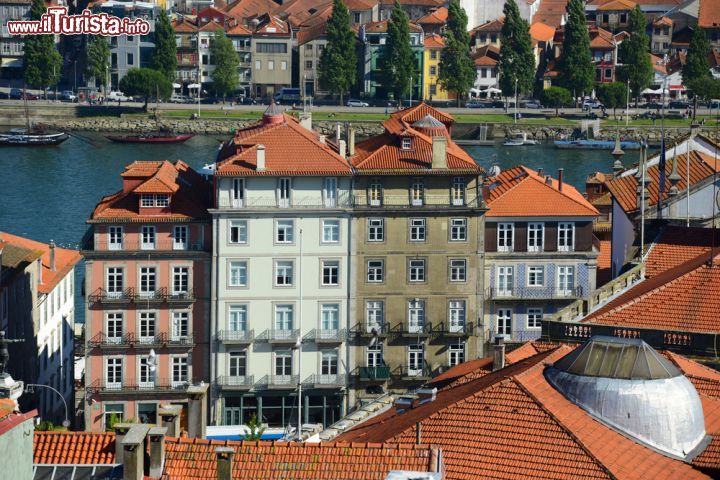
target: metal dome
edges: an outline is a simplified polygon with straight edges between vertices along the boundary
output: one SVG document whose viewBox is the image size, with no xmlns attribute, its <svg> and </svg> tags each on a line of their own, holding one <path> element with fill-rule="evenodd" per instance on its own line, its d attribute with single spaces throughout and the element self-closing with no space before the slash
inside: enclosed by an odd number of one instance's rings
<svg viewBox="0 0 720 480">
<path fill-rule="evenodd" d="M 413 128 L 429 136 L 447 136 L 448 132 L 446 126 L 441 122 L 429 114 L 424 117 L 418 120 L 412 124 Z"/>
<path fill-rule="evenodd" d="M 270 104 L 263 114 L 263 123 L 268 124 L 279 123 L 284 121 L 283 109 L 272 100 Z"/>
<path fill-rule="evenodd" d="M 545 370 L 545 375 L 549 382 L 567 398 L 601 422 L 638 442 L 669 456 L 688 460 L 700 453 L 710 440 L 705 431 L 702 405 L 698 394 L 691 382 L 671 363 L 642 340 L 595 336 Z"/>
</svg>

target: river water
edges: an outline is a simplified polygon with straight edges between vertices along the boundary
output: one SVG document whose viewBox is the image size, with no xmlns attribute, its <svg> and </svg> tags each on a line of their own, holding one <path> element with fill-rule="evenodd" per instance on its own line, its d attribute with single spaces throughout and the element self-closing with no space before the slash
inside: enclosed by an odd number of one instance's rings
<svg viewBox="0 0 720 480">
<path fill-rule="evenodd" d="M 73 137 L 57 147 L 0 147 L 0 230 L 46 242 L 53 240 L 60 246 L 76 248 L 88 225 L 84 223 L 101 197 L 118 191 L 121 186 L 120 174 L 126 164 L 136 160 L 180 159 L 194 167 L 200 167 L 214 159 L 221 136 L 196 136 L 184 144 L 166 145 L 114 144 L 98 134 L 87 133 L 80 138 Z M 521 164 L 534 168 L 544 168 L 546 173 L 556 176 L 558 168 L 564 168 L 565 181 L 584 191 L 585 177 L 593 171 L 611 171 L 612 159 L 608 151 L 587 151 L 555 150 L 551 144 L 517 147 L 505 147 L 497 143 L 494 147 L 467 147 L 468 152 L 487 170 L 496 162 L 504 169 Z M 81 321 L 84 314 L 78 289 L 77 319 Z M 627 165 L 637 161 L 637 152 L 630 152 L 624 159 Z M 76 268 L 76 276 L 80 281 L 83 268 Z"/>
</svg>

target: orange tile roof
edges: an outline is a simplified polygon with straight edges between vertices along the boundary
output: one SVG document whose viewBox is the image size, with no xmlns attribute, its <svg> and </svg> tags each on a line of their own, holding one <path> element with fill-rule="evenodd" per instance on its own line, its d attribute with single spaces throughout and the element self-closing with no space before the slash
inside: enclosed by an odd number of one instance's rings
<svg viewBox="0 0 720 480">
<path fill-rule="evenodd" d="M 321 143 L 317 132 L 310 131 L 300 125 L 297 120 L 284 113 L 279 123 L 265 123 L 261 120 L 255 124 L 237 131 L 233 139 L 224 145 L 219 157 L 220 161 L 217 168 L 217 176 L 227 176 L 266 175 L 272 176 L 285 175 L 351 175 L 351 169 L 348 162 L 326 144 Z M 257 171 L 257 145 L 265 145 L 266 171 Z"/>
<path fill-rule="evenodd" d="M 682 0 L 634 0 L 636 4 L 641 6 L 662 5 L 678 5 L 682 3 Z M 613 1 L 615 0 L 589 0 L 587 3 L 588 6 L 601 6 Z"/>
<path fill-rule="evenodd" d="M 673 20 L 666 16 L 662 16 L 655 18 L 653 21 L 653 25 L 667 25 L 672 26 L 673 24 Z"/>
<path fill-rule="evenodd" d="M 178 221 L 203 218 L 208 218 L 210 183 L 186 164 L 178 159 L 174 164 L 164 159 L 164 161 L 137 161 L 127 166 L 121 176 L 125 179 L 135 179 L 143 182 L 129 191 L 122 190 L 112 195 L 104 197 L 98 204 L 91 215 L 90 221 L 122 221 L 139 222 L 146 221 L 157 222 Z M 151 192 L 171 194 L 171 212 L 167 214 L 146 216 L 140 215 L 138 194 Z"/>
<path fill-rule="evenodd" d="M 559 217 L 595 216 L 599 214 L 598 210 L 589 202 L 571 185 L 564 183 L 561 191 L 557 180 L 551 178 L 551 185 L 546 184 L 545 178 L 539 175 L 536 171 L 524 166 L 520 166 L 501 172 L 498 176 L 487 178 L 484 195 L 489 210 L 486 214 L 487 217 L 546 217 L 550 216 Z"/>
<path fill-rule="evenodd" d="M 33 463 L 38 464 L 115 464 L 115 433 L 61 432 L 43 432 L 35 431 L 33 441 Z"/>
<path fill-rule="evenodd" d="M 677 267 L 683 263 L 696 257 L 704 252 L 708 252 L 712 243 L 712 230 L 703 228 L 670 226 L 666 226 L 649 250 L 645 265 L 647 278 L 653 277 L 671 268 Z"/>
<path fill-rule="evenodd" d="M 213 20 L 200 27 L 200 31 L 203 32 L 216 32 L 221 30 L 223 31 L 225 30 L 225 26 L 216 22 Z"/>
<path fill-rule="evenodd" d="M 444 48 L 444 40 L 442 36 L 437 34 L 427 34 L 424 38 L 424 47 L 427 49 Z"/>
<path fill-rule="evenodd" d="M 425 7 L 440 6 L 446 2 L 443 0 L 398 0 L 401 5 L 406 6 L 413 6 L 411 5 L 420 6 L 427 6 Z M 381 4 L 389 6 L 393 5 L 395 0 L 381 0 Z"/>
<path fill-rule="evenodd" d="M 289 0 L 281 5 L 277 13 L 282 12 L 286 17 L 287 21 L 296 26 L 303 25 L 305 21 L 311 17 L 316 15 L 321 11 L 325 19 L 329 18 L 332 12 L 332 7 L 333 3 L 330 1 L 319 2 L 316 0 Z"/>
<path fill-rule="evenodd" d="M 432 116 L 436 119 L 443 123 L 449 128 L 455 121 L 453 117 L 449 114 L 433 107 L 423 102 L 415 106 L 396 111 L 391 113 L 391 117 L 402 121 L 411 124 L 423 118 L 428 115 Z"/>
<path fill-rule="evenodd" d="M 569 0 L 543 0 L 540 4 L 532 20 L 534 22 L 541 22 L 548 25 L 557 27 L 560 26 L 562 17 L 566 12 L 566 7 Z"/>
<path fill-rule="evenodd" d="M 600 248 L 599 255 L 597 259 L 597 287 L 601 286 L 611 280 L 611 258 L 612 240 L 600 240 Z"/>
<path fill-rule="evenodd" d="M 499 17 L 499 18 L 488 21 L 471 29 L 470 34 L 471 36 L 478 32 L 500 32 L 504 24 L 505 17 Z"/>
<path fill-rule="evenodd" d="M 548 42 L 554 37 L 555 33 L 555 28 L 545 24 L 541 22 L 536 22 L 531 25 L 530 30 L 530 34 L 533 39 L 540 42 Z"/>
<path fill-rule="evenodd" d="M 613 0 L 608 2 L 597 8 L 598 11 L 623 10 L 630 10 L 634 9 L 637 4 L 630 0 Z"/>
<path fill-rule="evenodd" d="M 252 35 L 252 31 L 243 25 L 241 24 L 236 24 L 236 25 L 228 29 L 226 33 L 228 36 L 239 35 L 243 35 L 248 36 Z"/>
<path fill-rule="evenodd" d="M 473 56 L 474 64 L 477 66 L 495 66 L 499 63 L 500 57 L 500 52 L 498 48 L 492 45 L 486 45 L 476 50 Z"/>
<path fill-rule="evenodd" d="M 236 0 L 226 6 L 224 10 L 230 15 L 234 17 L 242 20 L 253 17 L 257 17 L 266 13 L 273 13 L 279 8 L 278 4 L 272 0 Z"/>
<path fill-rule="evenodd" d="M 55 270 L 51 270 L 50 253 L 50 248 L 49 244 L 35 241 L 27 238 L 14 235 L 0 231 L 0 250 L 9 244 L 33 252 L 32 256 L 28 257 L 28 261 L 32 261 L 41 256 L 42 270 L 42 282 L 38 284 L 38 292 L 46 294 L 50 293 L 55 287 L 75 266 L 82 258 L 78 251 L 55 246 Z"/>
<path fill-rule="evenodd" d="M 366 33 L 387 33 L 388 20 L 383 20 L 381 21 L 373 22 L 369 22 L 364 25 Z M 409 20 L 409 29 L 411 33 L 415 32 L 416 33 L 423 32 L 422 27 L 415 22 Z"/>
<path fill-rule="evenodd" d="M 720 28 L 720 3 L 716 0 L 701 0 L 698 9 L 698 25 L 703 28 Z"/>
<path fill-rule="evenodd" d="M 198 29 L 196 25 L 186 20 L 176 20 L 172 22 L 173 30 L 177 33 L 196 33 Z"/>
<path fill-rule="evenodd" d="M 371 9 L 378 4 L 378 0 L 343 0 L 349 10 L 367 10 Z"/>
<path fill-rule="evenodd" d="M 435 9 L 430 12 L 417 20 L 417 24 L 437 24 L 442 25 L 446 23 L 448 16 L 448 9 L 445 7 L 441 7 L 436 9 Z"/>
<path fill-rule="evenodd" d="M 633 173 L 630 173 L 617 177 L 607 183 L 607 187 L 615 199 L 626 213 L 632 213 L 637 211 L 637 188 L 638 182 Z M 692 186 L 714 174 L 715 170 L 715 161 L 712 157 L 697 151 L 692 151 L 690 158 L 690 185 Z M 657 204 L 659 196 L 659 167 L 657 163 L 646 169 L 646 179 L 651 180 L 647 187 L 649 195 L 649 205 L 653 206 Z M 687 154 L 678 155 L 678 172 L 681 178 L 676 187 L 681 191 L 685 191 L 687 184 Z M 672 170 L 672 158 L 668 158 L 665 167 L 667 185 L 662 199 L 667 199 L 670 186 L 668 178 Z M 630 171 L 637 172 L 635 168 Z"/>
</svg>

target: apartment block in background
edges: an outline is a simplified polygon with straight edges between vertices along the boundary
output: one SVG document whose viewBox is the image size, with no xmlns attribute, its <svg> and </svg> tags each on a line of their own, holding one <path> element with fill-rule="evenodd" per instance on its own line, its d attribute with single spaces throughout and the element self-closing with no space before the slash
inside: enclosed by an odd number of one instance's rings
<svg viewBox="0 0 720 480">
<path fill-rule="evenodd" d="M 88 221 L 90 226 L 83 242 L 83 253 L 86 259 L 85 279 L 87 296 L 86 327 L 86 360 L 85 381 L 86 393 L 85 428 L 89 431 L 104 431 L 111 418 L 154 424 L 158 421 L 159 405 L 174 404 L 182 407 L 182 428 L 186 430 L 190 386 L 208 378 L 209 340 L 208 333 L 211 232 L 208 211 L 211 189 L 210 183 L 181 161 L 136 161 L 126 167 L 122 175 L 122 190 L 100 200 Z"/>
<path fill-rule="evenodd" d="M 467 153 L 450 139 L 450 130 L 454 121 L 452 117 L 425 104 L 394 113 L 384 123 L 385 133 L 350 146 L 350 157 L 355 170 L 353 232 L 350 363 L 353 367 L 351 374 L 351 405 L 386 390 L 402 391 L 419 386 L 446 368 L 483 355 L 484 331 L 482 324 L 482 264 L 481 260 L 484 208 L 480 191 L 480 176 L 484 172 Z"/>
</svg>

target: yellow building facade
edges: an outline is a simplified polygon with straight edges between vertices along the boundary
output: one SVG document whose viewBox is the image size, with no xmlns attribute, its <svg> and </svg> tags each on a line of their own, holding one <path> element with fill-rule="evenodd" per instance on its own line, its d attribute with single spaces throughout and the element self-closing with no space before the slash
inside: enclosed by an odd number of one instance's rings
<svg viewBox="0 0 720 480">
<path fill-rule="evenodd" d="M 439 101 L 453 99 L 454 95 L 450 94 L 439 85 L 439 74 L 441 53 L 444 46 L 443 38 L 437 34 L 425 35 L 424 45 L 423 78 L 423 99 L 429 101 Z"/>
</svg>

